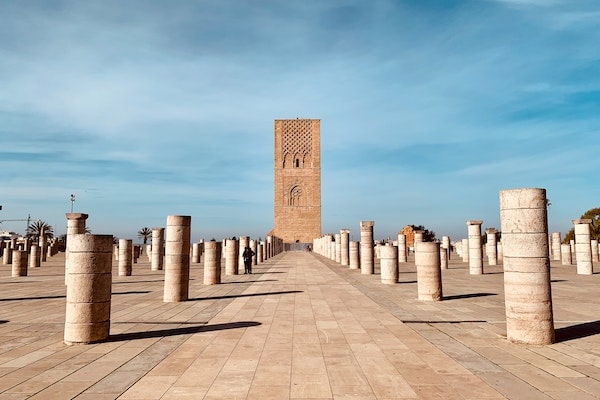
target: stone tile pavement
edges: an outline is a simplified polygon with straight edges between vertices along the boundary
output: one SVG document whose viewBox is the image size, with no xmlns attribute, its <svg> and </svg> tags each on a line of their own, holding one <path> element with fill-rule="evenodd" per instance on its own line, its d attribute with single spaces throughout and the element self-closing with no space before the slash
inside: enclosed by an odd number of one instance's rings
<svg viewBox="0 0 600 400">
<path fill-rule="evenodd" d="M 363 275 L 313 253 L 290 251 L 255 267 L 252 275 L 225 276 L 222 285 L 203 286 L 201 264 L 192 264 L 189 302 L 162 303 L 163 271 L 152 271 L 145 258 L 135 265 L 133 277 L 118 277 L 114 262 L 110 340 L 101 344 L 68 346 L 62 343 L 65 305 L 64 257 L 61 253 L 23 277 L 10 278 L 10 266 L 0 266 L 0 399 L 426 399 L 600 399 L 600 275 L 576 276 L 575 268 L 552 263 L 554 313 L 558 342 L 549 346 L 532 346 L 509 343 L 505 338 L 502 268 L 485 266 L 486 275 L 469 276 L 467 265 L 454 256 L 448 270 L 443 270 L 444 302 L 428 303 L 416 301 L 416 271 L 411 260 L 401 268 L 400 284 L 382 286 L 377 275 Z"/>
</svg>

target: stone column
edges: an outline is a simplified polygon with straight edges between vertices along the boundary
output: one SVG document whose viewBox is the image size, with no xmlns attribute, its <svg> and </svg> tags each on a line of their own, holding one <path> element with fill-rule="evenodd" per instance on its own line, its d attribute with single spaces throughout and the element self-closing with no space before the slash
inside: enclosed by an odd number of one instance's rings
<svg viewBox="0 0 600 400">
<path fill-rule="evenodd" d="M 350 230 L 348 229 L 344 229 L 340 230 L 340 239 L 341 249 L 340 258 L 340 262 L 342 266 L 348 266 L 349 264 L 349 236 Z"/>
<path fill-rule="evenodd" d="M 68 284 L 68 270 L 70 263 L 69 259 L 70 257 L 70 250 L 69 239 L 71 235 L 78 234 L 85 234 L 86 226 L 86 219 L 88 218 L 88 214 L 80 213 L 66 213 L 67 223 L 66 241 L 65 256 L 65 284 Z"/>
<path fill-rule="evenodd" d="M 360 262 L 361 274 L 374 274 L 374 256 L 373 237 L 373 233 L 374 221 L 360 221 Z"/>
<path fill-rule="evenodd" d="M 496 246 L 497 250 L 497 254 L 498 262 L 502 264 L 503 264 L 503 251 L 502 242 L 500 241 L 498 241 Z"/>
<path fill-rule="evenodd" d="M 592 239 L 591 242 L 591 253 L 592 263 L 597 262 L 599 261 L 598 244 L 598 240 Z"/>
<path fill-rule="evenodd" d="M 341 234 L 335 234 L 335 246 L 334 261 L 338 263 L 341 263 Z"/>
<path fill-rule="evenodd" d="M 48 248 L 46 235 L 45 230 L 46 229 L 42 228 L 38 239 L 38 244 L 40 248 L 39 254 L 40 256 L 40 263 L 43 262 L 47 261 L 47 248 Z"/>
<path fill-rule="evenodd" d="M 359 241 L 351 241 L 349 244 L 349 269 L 359 269 L 360 267 Z"/>
<path fill-rule="evenodd" d="M 442 242 L 441 246 L 444 250 L 446 254 L 446 260 L 450 260 L 451 256 L 451 242 L 449 236 L 442 236 Z"/>
<path fill-rule="evenodd" d="M 497 239 L 496 241 L 497 229 L 491 228 L 486 230 L 486 253 L 488 260 L 488 264 L 491 266 L 495 266 L 498 264 L 497 259 Z"/>
<path fill-rule="evenodd" d="M 200 263 L 200 253 L 199 249 L 200 245 L 199 243 L 193 243 L 192 246 L 192 260 L 191 262 L 195 264 Z"/>
<path fill-rule="evenodd" d="M 237 239 L 227 239 L 225 249 L 225 275 L 238 275 L 239 269 L 239 244 Z"/>
<path fill-rule="evenodd" d="M 551 235 L 552 239 L 551 244 L 553 260 L 557 261 L 561 260 L 561 236 L 560 232 L 553 232 Z"/>
<path fill-rule="evenodd" d="M 381 283 L 386 284 L 397 284 L 399 275 L 398 264 L 398 250 L 396 246 L 390 245 L 386 245 L 380 247 L 380 257 L 381 279 Z"/>
<path fill-rule="evenodd" d="M 401 233 L 398 233 L 398 262 L 401 263 L 406 263 L 407 261 L 407 252 L 406 239 L 406 235 Z"/>
<path fill-rule="evenodd" d="M 258 243 L 257 259 L 257 263 L 259 264 L 264 262 L 264 242 L 260 241 Z"/>
<path fill-rule="evenodd" d="M 481 239 L 481 225 L 483 221 L 479 220 L 467 220 L 468 232 L 468 244 L 469 270 L 470 274 L 475 275 L 483 274 L 483 255 Z"/>
<path fill-rule="evenodd" d="M 204 262 L 204 279 L 203 283 L 206 285 L 221 284 L 221 258 L 222 252 L 221 248 L 222 242 L 210 241 L 205 243 Z"/>
<path fill-rule="evenodd" d="M 593 274 L 593 267 L 591 251 L 591 228 L 590 230 L 591 219 L 578 219 L 572 221 L 574 225 L 575 241 L 575 254 L 577 269 L 577 274 L 589 275 Z"/>
<path fill-rule="evenodd" d="M 550 263 L 548 247 L 547 209 L 546 189 L 525 188 L 500 191 L 500 211 L 501 227 L 504 256 L 504 285 L 507 331 L 507 338 L 511 341 L 537 345 L 550 344 L 554 341 L 554 331 L 551 290 Z"/>
<path fill-rule="evenodd" d="M 41 265 L 41 261 L 40 246 L 33 244 L 31 247 L 30 253 L 29 264 L 29 268 L 39 268 Z"/>
<path fill-rule="evenodd" d="M 164 302 L 178 302 L 188 300 L 189 288 L 190 247 L 191 235 L 191 216 L 171 215 L 167 217 L 166 228 L 165 255 Z"/>
<path fill-rule="evenodd" d="M 252 266 L 256 266 L 257 264 L 257 253 L 258 249 L 257 245 L 257 241 L 252 239 L 251 241 L 250 239 L 250 247 L 254 254 L 252 257 Z"/>
<path fill-rule="evenodd" d="M 272 255 L 273 247 L 273 240 L 271 235 L 267 235 L 266 238 L 266 246 L 267 244 L 266 255 L 267 255 L 266 259 L 268 259 L 272 258 L 273 254 Z"/>
<path fill-rule="evenodd" d="M 418 299 L 424 301 L 438 301 L 442 300 L 442 286 L 440 262 L 440 244 L 436 242 L 417 242 L 415 249 L 415 263 L 417 271 L 417 279 Z"/>
<path fill-rule="evenodd" d="M 238 272 L 239 274 L 243 274 L 245 272 L 244 269 L 243 255 L 244 249 L 250 245 L 250 240 L 249 236 L 240 236 L 239 241 L 238 262 Z"/>
<path fill-rule="evenodd" d="M 133 252 L 133 244 L 131 239 L 119 239 L 119 245 L 118 249 L 119 253 L 118 262 L 118 276 L 132 276 Z"/>
<path fill-rule="evenodd" d="M 569 244 L 561 244 L 561 261 L 562 265 L 572 265 L 572 259 L 571 248 Z"/>
<path fill-rule="evenodd" d="M 467 239 L 462 239 L 461 242 L 461 255 L 462 261 L 468 263 L 469 261 L 469 240 Z"/>
<path fill-rule="evenodd" d="M 151 266 L 151 270 L 155 271 L 163 269 L 164 257 L 164 233 L 165 229 L 161 227 L 152 228 L 152 245 Z"/>
<path fill-rule="evenodd" d="M 28 272 L 28 254 L 26 250 L 12 250 L 12 277 L 27 276 Z"/>
<path fill-rule="evenodd" d="M 415 230 L 414 232 L 413 249 L 416 249 L 417 243 L 420 243 L 424 241 L 424 231 L 422 230 Z"/>
<path fill-rule="evenodd" d="M 448 269 L 448 254 L 447 249 L 441 248 L 440 246 L 440 268 L 443 269 Z"/>
<path fill-rule="evenodd" d="M 67 240 L 71 241 L 70 251 L 69 280 L 66 297 L 66 310 L 64 336 L 64 342 L 69 345 L 74 344 L 87 344 L 104 340 L 109 337 L 110 323 L 112 272 L 112 251 L 113 237 L 109 235 L 74 234 Z"/>
</svg>

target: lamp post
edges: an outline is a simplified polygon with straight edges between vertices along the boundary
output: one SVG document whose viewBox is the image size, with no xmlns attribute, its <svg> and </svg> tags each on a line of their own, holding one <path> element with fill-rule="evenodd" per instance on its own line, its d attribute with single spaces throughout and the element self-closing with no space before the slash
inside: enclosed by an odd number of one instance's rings
<svg viewBox="0 0 600 400">
<path fill-rule="evenodd" d="M 73 213 L 73 209 L 75 200 L 75 195 L 73 194 L 70 195 L 71 207 L 71 213 Z"/>
</svg>

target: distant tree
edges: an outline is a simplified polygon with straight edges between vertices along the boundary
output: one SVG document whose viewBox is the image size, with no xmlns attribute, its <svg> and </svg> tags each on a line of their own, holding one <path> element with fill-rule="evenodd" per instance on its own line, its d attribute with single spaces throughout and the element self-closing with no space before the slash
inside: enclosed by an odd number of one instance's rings
<svg viewBox="0 0 600 400">
<path fill-rule="evenodd" d="M 587 211 L 582 215 L 581 215 L 580 219 L 591 219 L 591 224 L 590 228 L 591 234 L 591 239 L 600 240 L 600 208 L 594 208 Z M 574 232 L 574 228 L 571 228 L 564 238 L 563 240 L 563 244 L 569 244 L 570 240 L 574 240 L 575 237 Z"/>
<path fill-rule="evenodd" d="M 148 240 L 148 239 L 152 237 L 152 231 L 150 228 L 146 227 L 143 228 L 137 232 L 138 234 L 138 238 L 142 239 L 143 240 L 143 244 L 146 245 Z"/>
<path fill-rule="evenodd" d="M 431 231 L 427 229 L 422 225 L 414 226 L 416 225 L 407 225 L 411 227 L 412 227 L 413 231 L 422 231 L 423 233 L 423 241 L 428 242 L 433 242 L 436 240 L 436 236 L 434 231 Z"/>
<path fill-rule="evenodd" d="M 52 239 L 54 236 L 53 227 L 44 221 L 38 220 L 29 225 L 27 228 L 27 237 L 33 240 L 37 241 L 42 233 L 43 231 L 44 236 L 48 239 Z"/>
</svg>

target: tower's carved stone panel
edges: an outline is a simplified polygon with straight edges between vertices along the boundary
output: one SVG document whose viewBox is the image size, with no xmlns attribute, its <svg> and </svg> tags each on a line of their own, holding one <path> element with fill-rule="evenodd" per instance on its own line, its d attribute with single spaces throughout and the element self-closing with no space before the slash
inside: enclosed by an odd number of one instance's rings
<svg viewBox="0 0 600 400">
<path fill-rule="evenodd" d="M 320 120 L 312 119 L 290 119 L 288 120 L 275 120 L 274 179 L 275 177 L 274 208 L 275 224 L 273 234 L 283 239 L 285 243 L 302 242 L 311 242 L 316 237 L 321 237 L 321 188 L 320 165 Z"/>
</svg>

